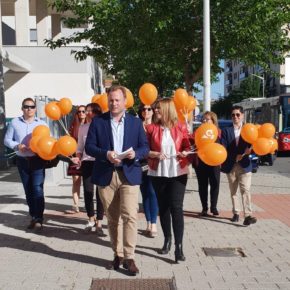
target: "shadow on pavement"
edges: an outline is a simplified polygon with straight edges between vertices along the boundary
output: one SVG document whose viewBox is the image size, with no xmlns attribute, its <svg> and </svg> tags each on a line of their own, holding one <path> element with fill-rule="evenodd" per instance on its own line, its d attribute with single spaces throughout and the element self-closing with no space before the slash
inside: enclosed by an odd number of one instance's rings
<svg viewBox="0 0 290 290">
<path fill-rule="evenodd" d="M 0 204 L 8 204 L 6 205 L 15 204 L 26 204 L 26 201 L 24 191 L 22 197 L 19 195 L 1 195 L 0 202 Z M 45 209 L 48 210 L 53 210 L 61 212 L 65 212 L 67 210 L 71 208 L 72 207 L 65 204 L 53 203 L 45 201 Z M 64 199 L 67 197 L 64 197 L 60 196 L 59 199 Z M 68 198 L 71 199 L 72 199 L 70 195 Z"/>
<path fill-rule="evenodd" d="M 207 215 L 209 216 L 201 216 L 199 212 L 184 211 L 184 216 L 189 217 L 201 219 L 210 221 L 219 223 L 226 224 L 237 227 L 246 227 L 242 225 L 240 224 L 234 223 L 229 220 L 231 219 L 227 217 L 217 216 Z"/>
<path fill-rule="evenodd" d="M 43 254 L 62 259 L 70 260 L 75 261 L 82 263 L 90 264 L 102 267 L 106 267 L 108 260 L 103 259 L 80 254 L 62 251 L 55 250 L 46 245 L 42 243 L 33 241 L 22 237 L 16 236 L 0 233 L 0 247 L 4 247 L 30 252 L 34 252 Z"/>
<path fill-rule="evenodd" d="M 3 182 L 21 183 L 21 181 L 20 176 L 19 176 L 17 167 L 11 167 L 6 170 L 0 170 L 0 181 Z"/>
<path fill-rule="evenodd" d="M 72 225 L 83 223 L 79 218 L 66 217 L 50 214 L 45 214 L 44 229 L 38 233 L 38 235 L 49 238 L 55 238 L 66 241 L 83 241 L 106 247 L 111 248 L 110 242 L 99 237 L 94 232 L 87 234 L 81 229 Z M 16 248 L 20 250 L 44 253 L 53 256 L 86 263 L 90 263 L 101 266 L 106 266 L 108 261 L 103 259 L 97 259 L 81 255 L 65 252 L 56 251 L 41 243 L 33 242 L 33 247 L 30 240 L 19 237 L 7 235 L 8 237 L 14 237 L 14 243 L 7 242 L 5 238 L 5 233 L 0 236 L 0 247 Z M 2 224 L 7 227 L 16 229 L 25 232 L 29 232 L 33 233 L 33 231 L 28 231 L 26 228 L 29 222 L 29 218 L 27 212 L 23 211 L 12 211 L 18 215 L 16 215 L 9 213 L 0 213 L 0 219 Z M 168 263 L 174 263 L 171 259 L 165 258 L 139 250 L 138 248 L 150 249 L 156 252 L 158 249 L 142 247 L 137 245 L 136 254 L 138 254 L 150 257 L 155 258 Z M 22 243 L 28 243 L 28 246 Z M 20 238 L 21 242 L 18 242 Z"/>
</svg>

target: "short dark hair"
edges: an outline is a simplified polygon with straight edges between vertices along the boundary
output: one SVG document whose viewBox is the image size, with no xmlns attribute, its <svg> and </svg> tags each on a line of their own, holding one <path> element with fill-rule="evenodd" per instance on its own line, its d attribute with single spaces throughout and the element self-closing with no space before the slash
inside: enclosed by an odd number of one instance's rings
<svg viewBox="0 0 290 290">
<path fill-rule="evenodd" d="M 144 121 L 144 119 L 142 115 L 142 113 L 143 109 L 146 105 L 142 103 L 140 103 L 137 114 L 138 114 L 139 118 Z M 155 107 L 155 103 L 154 103 L 150 105 L 149 105 L 153 111 L 153 117 L 151 118 L 154 118 L 154 114 L 155 116 L 154 111 Z"/>
<path fill-rule="evenodd" d="M 30 98 L 25 98 L 22 102 L 22 108 L 23 106 L 25 103 L 25 102 L 30 101 L 34 103 L 35 106 L 36 104 L 35 100 L 29 97 Z"/>
<path fill-rule="evenodd" d="M 92 108 L 92 112 L 97 116 L 101 115 L 102 113 L 101 107 L 97 104 L 95 103 L 90 103 L 86 105 L 86 110 L 89 106 L 90 107 Z"/>
<path fill-rule="evenodd" d="M 234 110 L 238 110 L 242 113 L 244 113 L 243 107 L 238 105 L 234 105 L 231 110 L 232 113 Z"/>
<path fill-rule="evenodd" d="M 126 88 L 122 86 L 118 85 L 115 85 L 111 86 L 108 90 L 107 94 L 109 97 L 110 93 L 111 93 L 118 90 L 121 90 L 124 97 L 125 99 L 126 97 Z"/>
</svg>

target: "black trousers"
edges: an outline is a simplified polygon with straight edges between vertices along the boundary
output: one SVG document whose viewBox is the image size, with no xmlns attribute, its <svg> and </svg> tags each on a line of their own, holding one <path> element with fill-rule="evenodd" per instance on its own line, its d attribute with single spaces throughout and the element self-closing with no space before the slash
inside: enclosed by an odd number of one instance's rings
<svg viewBox="0 0 290 290">
<path fill-rule="evenodd" d="M 187 185 L 187 175 L 181 175 L 181 176 L 169 178 L 165 177 L 152 177 L 152 183 L 157 196 L 160 218 L 161 226 L 163 231 L 164 237 L 168 238 L 172 236 L 171 231 L 171 219 L 172 221 L 173 231 L 175 240 L 175 244 L 181 244 L 183 239 L 184 227 L 183 205 L 186 183 Z"/>
<path fill-rule="evenodd" d="M 94 208 L 94 184 L 91 182 L 91 178 L 93 169 L 94 161 L 83 161 L 81 166 L 83 179 L 83 183 L 84 195 L 85 206 L 88 217 L 92 217 L 95 215 Z M 102 220 L 104 215 L 104 210 L 103 205 L 99 196 L 98 189 L 96 186 L 96 204 L 97 220 Z"/>
<path fill-rule="evenodd" d="M 202 206 L 202 209 L 207 211 L 208 209 L 208 185 L 210 185 L 210 208 L 212 209 L 216 209 L 217 207 L 218 196 L 219 192 L 220 180 L 220 167 L 218 166 L 211 166 L 207 165 L 200 160 L 199 159 L 199 164 L 195 169 L 198 181 L 199 193 Z"/>
</svg>

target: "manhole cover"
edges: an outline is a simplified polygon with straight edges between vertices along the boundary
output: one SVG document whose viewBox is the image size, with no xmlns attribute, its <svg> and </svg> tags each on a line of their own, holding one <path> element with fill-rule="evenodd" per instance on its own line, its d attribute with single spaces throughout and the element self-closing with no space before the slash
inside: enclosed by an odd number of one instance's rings
<svg viewBox="0 0 290 290">
<path fill-rule="evenodd" d="M 226 257 L 236 257 L 234 256 L 246 257 L 246 255 L 242 249 L 242 248 L 239 247 L 235 248 L 205 248 L 204 246 L 203 251 L 205 252 L 206 256 Z"/>
<path fill-rule="evenodd" d="M 92 282 L 90 290 L 177 290 L 174 278 L 170 279 L 163 279 L 157 278 L 159 279 L 93 279 Z"/>
</svg>

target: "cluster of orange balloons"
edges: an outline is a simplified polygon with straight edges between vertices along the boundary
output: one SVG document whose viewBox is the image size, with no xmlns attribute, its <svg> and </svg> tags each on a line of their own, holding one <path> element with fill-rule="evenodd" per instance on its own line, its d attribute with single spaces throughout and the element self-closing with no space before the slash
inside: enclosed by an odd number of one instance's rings
<svg viewBox="0 0 290 290">
<path fill-rule="evenodd" d="M 247 123 L 242 127 L 241 131 L 241 135 L 244 140 L 249 143 L 252 144 L 254 152 L 258 155 L 274 154 L 275 152 L 278 148 L 278 144 L 277 140 L 273 137 L 275 133 L 275 129 L 274 125 L 270 123 L 258 124 Z"/>
<path fill-rule="evenodd" d="M 53 120 L 58 120 L 64 115 L 66 115 L 70 113 L 72 109 L 72 103 L 70 99 L 68 98 L 63 98 L 58 102 L 54 101 L 47 104 L 46 104 L 45 108 L 45 112 L 48 118 L 52 119 Z"/>
<path fill-rule="evenodd" d="M 214 124 L 210 124 L 204 123 L 195 131 L 195 144 L 197 148 L 197 153 L 199 157 L 202 161 L 208 165 L 213 166 L 217 166 L 221 164 L 226 160 L 227 156 L 227 152 L 225 148 L 221 144 L 215 143 L 218 137 L 218 129 Z"/>
<path fill-rule="evenodd" d="M 32 137 L 29 144 L 30 149 L 37 154 L 44 160 L 51 160 L 55 158 L 60 154 L 65 156 L 69 156 L 76 152 L 77 146 L 75 139 L 69 136 L 62 136 L 57 140 L 50 136 L 50 131 L 48 127 L 44 125 L 40 125 L 35 127 L 32 133 Z"/>
<path fill-rule="evenodd" d="M 182 121 L 188 120 L 191 113 L 195 108 L 196 106 L 196 100 L 193 96 L 189 96 L 186 90 L 181 88 L 179 88 L 175 91 L 173 99 L 175 105 L 179 120 Z"/>
<path fill-rule="evenodd" d="M 91 102 L 99 105 L 103 113 L 109 111 L 108 102 L 108 97 L 106 93 L 102 93 L 104 94 L 97 94 L 92 97 Z M 126 109 L 133 107 L 134 103 L 134 98 L 132 92 L 128 89 L 126 87 L 126 101 L 127 99 L 126 105 Z"/>
<path fill-rule="evenodd" d="M 91 102 L 94 103 L 98 104 L 100 107 L 103 113 L 107 112 L 109 110 L 108 105 L 108 97 L 106 93 L 102 93 L 104 94 L 97 94 L 92 97 Z"/>
</svg>

